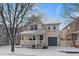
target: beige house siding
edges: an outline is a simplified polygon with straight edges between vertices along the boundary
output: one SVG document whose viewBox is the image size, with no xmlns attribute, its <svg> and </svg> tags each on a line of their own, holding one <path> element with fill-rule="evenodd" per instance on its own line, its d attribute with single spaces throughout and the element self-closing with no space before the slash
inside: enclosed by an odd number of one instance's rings
<svg viewBox="0 0 79 59">
<path fill-rule="evenodd" d="M 60 41 L 59 34 L 59 30 L 53 31 L 55 30 L 50 30 L 52 31 L 48 31 L 47 35 L 49 36 L 47 37 L 57 37 L 57 45 L 60 45 Z M 48 40 L 48 39 L 47 38 L 47 40 Z"/>
</svg>

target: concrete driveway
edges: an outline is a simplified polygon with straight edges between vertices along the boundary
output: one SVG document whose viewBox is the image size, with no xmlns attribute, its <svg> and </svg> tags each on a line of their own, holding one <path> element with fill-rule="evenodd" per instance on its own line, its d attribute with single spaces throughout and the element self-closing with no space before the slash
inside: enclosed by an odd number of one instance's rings
<svg viewBox="0 0 79 59">
<path fill-rule="evenodd" d="M 79 56 L 78 52 L 77 54 L 68 53 L 60 52 L 58 51 L 63 50 L 66 48 L 62 48 L 55 46 L 48 47 L 48 49 L 38 49 L 24 48 L 16 48 L 15 46 L 15 52 L 11 53 L 13 52 L 10 52 L 10 46 L 0 46 L 0 55 L 4 55 L 13 56 Z"/>
</svg>

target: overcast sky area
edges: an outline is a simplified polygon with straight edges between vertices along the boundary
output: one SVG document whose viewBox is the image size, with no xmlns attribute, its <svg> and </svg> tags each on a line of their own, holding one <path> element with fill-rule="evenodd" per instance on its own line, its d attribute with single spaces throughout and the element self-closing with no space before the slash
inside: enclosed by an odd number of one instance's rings
<svg viewBox="0 0 79 59">
<path fill-rule="evenodd" d="M 41 4 L 37 4 L 36 7 L 38 9 L 42 12 L 41 13 L 45 15 L 46 19 L 51 20 L 59 20 L 61 22 L 60 26 L 60 30 L 61 29 L 65 26 L 64 23 L 65 22 L 62 17 L 62 16 L 59 15 L 62 13 L 61 7 L 62 9 L 63 4 L 61 3 L 39 3 Z"/>
</svg>

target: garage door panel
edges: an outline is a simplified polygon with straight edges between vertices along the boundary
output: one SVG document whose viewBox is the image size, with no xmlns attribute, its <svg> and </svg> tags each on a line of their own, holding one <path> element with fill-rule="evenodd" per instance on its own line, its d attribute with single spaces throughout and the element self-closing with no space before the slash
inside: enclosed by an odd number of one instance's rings
<svg viewBox="0 0 79 59">
<path fill-rule="evenodd" d="M 57 46 L 57 37 L 48 37 L 48 46 Z"/>
</svg>

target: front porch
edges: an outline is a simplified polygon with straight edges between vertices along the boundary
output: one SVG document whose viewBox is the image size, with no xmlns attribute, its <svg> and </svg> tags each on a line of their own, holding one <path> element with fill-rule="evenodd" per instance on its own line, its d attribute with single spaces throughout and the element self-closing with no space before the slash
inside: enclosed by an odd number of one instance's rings
<svg viewBox="0 0 79 59">
<path fill-rule="evenodd" d="M 36 31 L 25 31 L 20 33 L 21 35 L 21 44 L 22 48 L 24 45 L 24 47 L 33 48 L 43 48 L 44 46 L 48 47 L 47 42 L 47 40 L 45 36 L 46 36 L 46 35 L 45 31 L 40 31 L 34 30 Z"/>
<path fill-rule="evenodd" d="M 78 34 L 79 36 L 79 31 L 76 31 L 71 34 L 72 40 L 72 47 L 79 48 L 79 41 Z"/>
<path fill-rule="evenodd" d="M 66 47 L 70 46 L 71 47 L 79 48 L 79 31 L 74 31 L 76 32 L 68 33 L 68 34 L 66 38 L 62 40 L 61 41 L 61 46 Z"/>
</svg>

